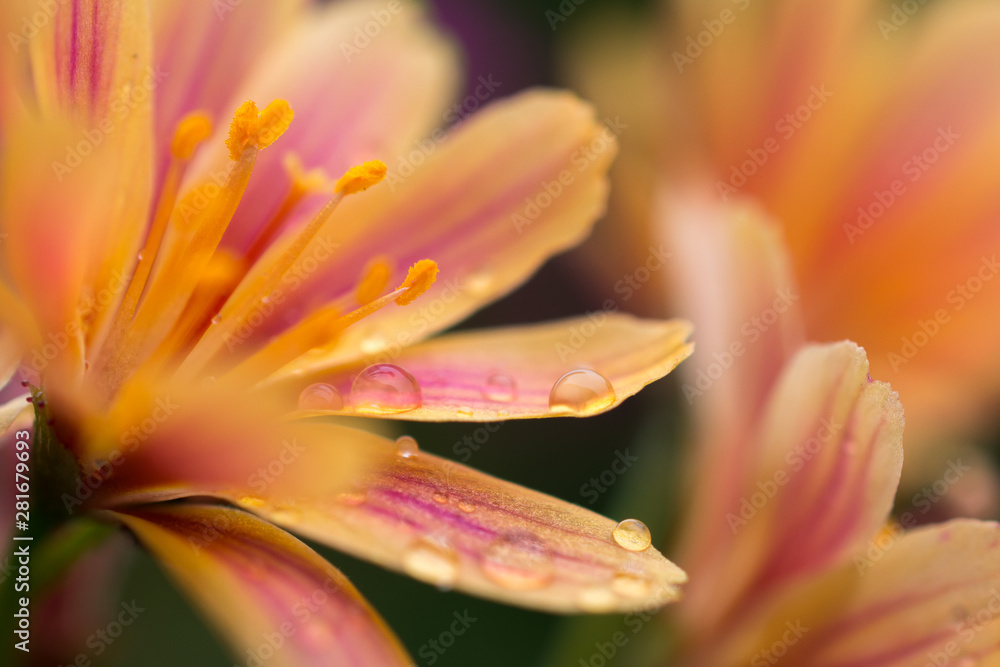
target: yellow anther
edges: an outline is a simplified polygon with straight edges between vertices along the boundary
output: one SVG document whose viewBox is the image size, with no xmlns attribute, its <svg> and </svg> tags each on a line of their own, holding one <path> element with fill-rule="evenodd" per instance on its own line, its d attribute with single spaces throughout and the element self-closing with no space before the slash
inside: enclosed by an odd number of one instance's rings
<svg viewBox="0 0 1000 667">
<path fill-rule="evenodd" d="M 239 159 L 245 149 L 251 147 L 260 150 L 270 145 L 288 129 L 294 115 L 292 109 L 286 101 L 277 98 L 260 112 L 254 102 L 248 101 L 241 105 L 234 115 L 226 145 L 229 149 L 230 157 L 234 161 Z"/>
<path fill-rule="evenodd" d="M 373 160 L 351 168 L 337 181 L 334 192 L 347 195 L 363 191 L 369 187 L 378 183 L 385 178 L 387 171 L 387 166 L 379 160 Z"/>
<path fill-rule="evenodd" d="M 392 273 L 392 269 L 388 263 L 384 258 L 378 258 L 371 261 L 366 269 L 365 275 L 358 287 L 356 295 L 358 303 L 362 305 L 366 305 L 376 300 L 384 292 Z"/>
<path fill-rule="evenodd" d="M 202 112 L 194 112 L 186 116 L 178 123 L 172 143 L 171 151 L 174 157 L 180 160 L 189 160 L 198 146 L 210 136 L 212 131 L 212 124 L 208 115 Z"/>
<path fill-rule="evenodd" d="M 408 289 L 395 299 L 396 304 L 401 306 L 409 304 L 429 289 L 435 281 L 438 271 L 438 266 L 433 260 L 425 259 L 417 262 L 410 269 L 405 279 L 398 289 Z"/>
</svg>

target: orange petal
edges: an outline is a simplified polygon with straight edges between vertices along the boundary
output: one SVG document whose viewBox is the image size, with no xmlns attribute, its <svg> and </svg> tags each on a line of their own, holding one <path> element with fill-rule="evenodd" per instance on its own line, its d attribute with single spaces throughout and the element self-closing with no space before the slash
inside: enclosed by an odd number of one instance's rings
<svg viewBox="0 0 1000 667">
<path fill-rule="evenodd" d="M 615 132 L 597 123 L 590 108 L 569 94 L 533 90 L 492 105 L 471 117 L 447 138 L 437 135 L 404 161 L 386 160 L 390 170 L 384 184 L 344 201 L 287 277 L 282 293 L 285 312 L 354 293 L 357 282 L 373 257 L 385 257 L 398 271 L 388 282 L 402 281 L 406 267 L 428 257 L 441 267 L 437 282 L 411 306 L 384 309 L 352 327 L 322 357 L 325 364 L 337 366 L 378 352 L 387 331 L 416 342 L 448 327 L 523 283 L 548 257 L 581 241 L 603 210 L 606 196 L 605 174 L 616 149 Z"/>
<path fill-rule="evenodd" d="M 713 664 L 738 664 L 774 645 L 791 626 L 800 629 L 781 661 L 818 667 L 862 666 L 899 667 L 914 665 L 996 665 L 1000 659 L 1000 532 L 997 523 L 958 519 L 942 525 L 919 529 L 905 535 L 897 532 L 873 540 L 853 563 L 816 581 L 792 591 L 771 608 L 758 615 L 761 625 L 730 650 L 727 657 Z"/>
<path fill-rule="evenodd" d="M 163 565 L 169 574 L 218 628 L 240 660 L 255 660 L 282 667 L 300 667 L 337 665 L 375 667 L 412 664 L 398 639 L 343 575 L 303 543 L 260 519 L 235 509 L 203 505 L 178 505 L 138 509 L 110 514 L 125 524 Z"/>
<path fill-rule="evenodd" d="M 444 588 L 452 588 L 516 605 L 559 613 L 609 612 L 658 607 L 679 598 L 679 588 L 687 576 L 652 547 L 634 551 L 618 545 L 613 537 L 615 522 L 563 501 L 488 476 L 452 462 L 416 450 L 406 440 L 389 463 L 358 479 L 356 488 L 335 498 L 299 496 L 236 500 L 244 506 L 296 532 L 347 552 Z"/>
<path fill-rule="evenodd" d="M 420 396 L 404 407 L 416 408 L 393 413 L 393 399 L 410 400 L 406 393 L 390 396 L 384 410 L 367 404 L 381 395 L 380 387 L 366 389 L 365 379 L 373 367 L 333 373 L 311 378 L 307 382 L 321 382 L 337 388 L 346 399 L 344 411 L 362 413 L 378 412 L 384 417 L 423 421 L 489 421 L 518 418 L 570 416 L 588 416 L 613 408 L 651 382 L 666 375 L 692 352 L 693 345 L 685 342 L 691 330 L 688 322 L 643 320 L 613 312 L 597 311 L 586 317 L 538 325 L 469 332 L 441 336 L 398 352 L 398 356 L 382 355 L 369 360 L 376 364 L 392 364 L 411 376 Z M 310 367 L 303 363 L 299 368 L 308 374 Z"/>
<path fill-rule="evenodd" d="M 885 521 L 892 506 L 902 464 L 903 413 L 898 398 L 887 384 L 870 381 L 865 352 L 850 342 L 805 348 L 789 363 L 771 396 L 756 433 L 748 435 L 748 446 L 761 453 L 737 479 L 715 478 L 708 469 L 700 483 L 713 486 L 736 485 L 740 496 L 703 526 L 692 526 L 694 533 L 705 532 L 697 550 L 687 554 L 693 580 L 685 616 L 698 628 L 721 622 L 747 606 L 742 600 L 760 599 L 792 581 L 840 564 L 861 548 Z"/>
</svg>

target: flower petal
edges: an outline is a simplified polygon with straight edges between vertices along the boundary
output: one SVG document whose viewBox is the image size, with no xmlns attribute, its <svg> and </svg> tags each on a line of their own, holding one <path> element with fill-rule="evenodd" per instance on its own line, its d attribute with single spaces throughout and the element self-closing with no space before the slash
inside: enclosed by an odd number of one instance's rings
<svg viewBox="0 0 1000 667">
<path fill-rule="evenodd" d="M 445 140 L 439 135 L 420 156 L 422 165 L 390 163 L 386 183 L 345 200 L 287 276 L 283 313 L 304 312 L 335 297 L 350 298 L 371 259 L 384 256 L 395 269 L 388 282 L 399 284 L 409 266 L 426 257 L 436 261 L 441 270 L 436 283 L 411 306 L 384 308 L 350 329 L 330 348 L 309 356 L 306 364 L 334 367 L 380 352 L 379 346 L 391 344 L 383 332 L 408 337 L 412 344 L 448 327 L 523 283 L 548 257 L 581 241 L 603 210 L 606 196 L 605 175 L 616 146 L 612 131 L 596 123 L 591 109 L 569 94 L 533 90 L 492 105 L 473 116 Z M 420 307 L 433 306 L 432 314 L 420 314 Z M 331 257 L 332 261 L 317 265 L 316 258 Z"/>
<path fill-rule="evenodd" d="M 395 635 L 341 573 L 300 541 L 256 517 L 234 509 L 203 505 L 179 505 L 137 509 L 111 515 L 125 524 L 164 566 L 170 575 L 217 625 L 241 660 L 268 653 L 267 665 L 298 667 L 338 665 L 375 667 L 412 664 Z"/>
<path fill-rule="evenodd" d="M 597 311 L 586 317 L 537 325 L 450 334 L 402 350 L 397 358 L 385 355 L 369 360 L 377 363 L 390 362 L 411 374 L 420 390 L 420 405 L 416 409 L 381 416 L 421 421 L 491 421 L 516 418 L 593 415 L 612 408 L 666 374 L 689 355 L 694 346 L 686 342 L 691 326 L 685 321 L 642 320 L 613 312 Z M 361 371 L 361 367 L 300 381 L 328 383 L 356 402 L 367 402 L 363 388 L 350 392 Z M 585 370 L 563 384 L 562 392 L 553 388 L 567 373 Z"/>
<path fill-rule="evenodd" d="M 892 506 L 902 464 L 903 413 L 898 398 L 887 384 L 870 381 L 864 351 L 851 343 L 805 347 L 790 363 L 770 398 L 758 432 L 760 456 L 735 483 L 741 496 L 713 520 L 717 539 L 697 553 L 702 559 L 689 561 L 698 585 L 691 587 L 686 617 L 696 625 L 719 623 L 747 606 L 739 601 L 759 599 L 797 579 L 839 564 L 863 547 L 865 541 L 883 525 Z M 723 481 L 709 477 L 702 480 L 703 484 L 719 484 Z"/>
<path fill-rule="evenodd" d="M 687 575 L 652 547 L 635 552 L 618 545 L 612 535 L 616 522 L 569 503 L 488 476 L 429 454 L 405 450 L 361 479 L 354 490 L 335 498 L 298 496 L 243 500 L 242 505 L 290 529 L 346 552 L 445 588 L 450 588 L 517 605 L 559 613 L 610 612 L 656 607 L 677 600 Z"/>
<path fill-rule="evenodd" d="M 903 667 L 911 665 L 956 664 L 996 665 L 1000 654 L 1000 526 L 992 522 L 958 520 L 871 542 L 869 554 L 857 556 L 855 563 L 793 591 L 759 618 L 763 627 L 744 636 L 752 642 L 730 650 L 730 658 L 714 664 L 737 664 L 770 645 L 794 623 L 804 630 L 782 658 L 790 664 L 807 664 L 813 667 Z"/>
</svg>

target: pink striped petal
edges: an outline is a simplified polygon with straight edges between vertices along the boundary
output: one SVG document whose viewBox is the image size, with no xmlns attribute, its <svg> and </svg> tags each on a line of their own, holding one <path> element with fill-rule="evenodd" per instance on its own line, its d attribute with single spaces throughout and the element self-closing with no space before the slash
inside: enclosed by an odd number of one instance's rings
<svg viewBox="0 0 1000 667">
<path fill-rule="evenodd" d="M 574 505 L 483 474 L 404 445 L 391 462 L 358 479 L 354 489 L 335 498 L 272 495 L 256 499 L 235 499 L 241 504 L 291 530 L 344 551 L 444 588 L 451 588 L 516 605 L 558 613 L 598 612 L 606 613 L 655 608 L 677 600 L 687 575 L 653 548 L 633 543 L 632 550 L 618 544 L 612 535 L 617 523 Z"/>
<path fill-rule="evenodd" d="M 385 667 L 412 664 L 401 645 L 382 620 L 341 573 L 303 543 L 271 525 L 239 510 L 208 505 L 180 505 L 138 509 L 111 514 L 132 530 L 228 641 L 236 657 L 249 663 L 252 659 L 279 667 L 326 667 L 333 665 L 348 667 Z"/>
<path fill-rule="evenodd" d="M 702 552 L 703 560 L 690 562 L 693 580 L 685 619 L 700 631 L 723 623 L 746 608 L 746 600 L 762 599 L 794 581 L 838 565 L 858 551 L 886 520 L 894 498 L 902 464 L 903 413 L 898 398 L 887 384 L 869 380 L 866 353 L 851 342 L 803 348 L 790 362 L 774 390 L 756 432 L 747 439 L 760 454 L 737 482 L 740 496 L 713 519 L 720 537 L 714 551 Z M 718 485 L 708 472 L 702 484 Z"/>
<path fill-rule="evenodd" d="M 650 383 L 666 375 L 691 353 L 693 345 L 686 342 L 691 326 L 683 321 L 642 320 L 614 312 L 596 311 L 589 316 L 539 325 L 450 334 L 401 350 L 397 356 L 382 355 L 369 360 L 373 365 L 302 379 L 297 387 L 320 383 L 336 388 L 345 399 L 344 413 L 363 413 L 380 388 L 371 388 L 368 379 L 377 377 L 373 372 L 390 364 L 411 376 L 420 396 L 405 407 L 416 408 L 392 413 L 393 399 L 411 401 L 406 392 L 387 397 L 385 417 L 422 421 L 490 421 L 521 418 L 571 416 L 588 416 L 611 409 Z M 322 413 L 314 410 L 302 414 Z"/>
</svg>

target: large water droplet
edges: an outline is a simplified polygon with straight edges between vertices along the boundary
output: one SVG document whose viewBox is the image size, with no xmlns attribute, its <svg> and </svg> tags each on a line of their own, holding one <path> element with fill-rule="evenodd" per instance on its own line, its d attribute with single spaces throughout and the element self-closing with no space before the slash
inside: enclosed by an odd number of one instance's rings
<svg viewBox="0 0 1000 667">
<path fill-rule="evenodd" d="M 550 393 L 549 400 L 549 406 L 551 410 L 578 414 L 592 414 L 611 406 L 616 398 L 614 390 L 608 379 L 593 370 L 579 369 L 567 373 L 557 380 Z"/>
<path fill-rule="evenodd" d="M 452 548 L 443 542 L 426 538 L 421 538 L 407 549 L 403 557 L 403 567 L 406 573 L 413 577 L 442 588 L 448 588 L 454 585 L 458 575 L 458 556 Z"/>
<path fill-rule="evenodd" d="M 609 588 L 598 586 L 591 587 L 582 589 L 577 595 L 576 600 L 576 604 L 582 611 L 590 613 L 605 613 L 613 610 L 618 606 L 618 601 L 613 591 Z"/>
<path fill-rule="evenodd" d="M 401 436 L 396 441 L 396 449 L 397 455 L 403 458 L 415 458 L 419 452 L 419 447 L 417 442 L 412 436 Z"/>
<path fill-rule="evenodd" d="M 497 373 L 489 376 L 482 390 L 483 396 L 489 400 L 501 402 L 509 402 L 515 399 L 516 393 L 516 384 L 512 377 L 502 374 Z"/>
<path fill-rule="evenodd" d="M 391 364 L 375 364 L 364 369 L 355 379 L 351 391 L 351 403 L 356 412 L 372 414 L 390 414 L 404 412 L 418 408 L 422 403 L 420 388 L 415 378 L 402 368 Z"/>
<path fill-rule="evenodd" d="M 481 566 L 485 575 L 501 586 L 516 590 L 532 590 L 544 587 L 551 581 L 554 572 L 552 555 L 541 540 L 527 532 L 513 532 L 502 534 L 491 543 L 484 556 Z"/>
<path fill-rule="evenodd" d="M 339 391 L 331 385 L 323 383 L 316 383 L 308 386 L 301 392 L 298 401 L 298 407 L 302 410 L 341 410 L 345 404 Z"/>
<path fill-rule="evenodd" d="M 626 519 L 618 524 L 613 531 L 613 538 L 620 546 L 630 551 L 643 551 L 649 548 L 651 544 L 651 534 L 646 525 L 639 521 L 634 519 Z"/>
</svg>

